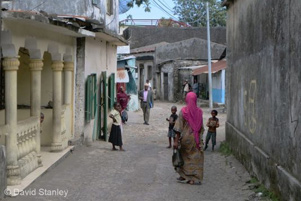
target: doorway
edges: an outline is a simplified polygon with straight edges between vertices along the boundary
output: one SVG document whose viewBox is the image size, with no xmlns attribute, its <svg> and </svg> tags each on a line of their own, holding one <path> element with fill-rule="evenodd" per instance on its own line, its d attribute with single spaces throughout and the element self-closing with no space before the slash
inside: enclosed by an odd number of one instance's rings
<svg viewBox="0 0 301 201">
<path fill-rule="evenodd" d="M 164 93 L 164 100 L 168 100 L 168 73 L 164 73 L 164 79 L 163 83 Z"/>
</svg>

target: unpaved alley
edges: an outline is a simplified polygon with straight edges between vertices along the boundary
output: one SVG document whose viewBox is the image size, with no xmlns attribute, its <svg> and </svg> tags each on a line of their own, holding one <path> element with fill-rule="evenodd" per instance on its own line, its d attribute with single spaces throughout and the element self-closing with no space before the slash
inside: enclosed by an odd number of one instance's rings
<svg viewBox="0 0 301 201">
<path fill-rule="evenodd" d="M 211 153 L 211 144 L 209 150 L 205 152 L 205 167 L 204 180 L 202 185 L 193 185 L 178 183 L 176 179 L 178 176 L 172 167 L 171 160 L 172 150 L 165 148 L 168 144 L 167 131 L 168 123 L 165 119 L 170 116 L 170 107 L 174 104 L 170 103 L 155 102 L 155 106 L 151 111 L 150 125 L 148 126 L 143 124 L 142 111 L 134 112 L 129 112 L 129 121 L 124 127 L 124 133 L 123 135 L 125 152 L 115 151 L 111 151 L 111 143 L 100 141 L 93 142 L 92 147 L 81 146 L 75 148 L 74 152 L 28 187 L 25 191 L 35 192 L 35 195 L 21 195 L 16 198 L 6 198 L 5 200 L 15 201 L 50 200 L 77 200 L 92 201 L 96 200 L 145 201 L 177 200 L 182 201 L 186 200 L 219 201 L 240 201 L 249 200 L 249 196 L 254 193 L 249 190 L 246 182 L 251 179 L 248 174 L 242 166 L 231 156 L 226 158 L 217 151 Z M 221 126 L 218 130 L 218 148 L 221 141 L 224 140 L 224 123 L 226 118 L 226 114 L 218 114 Z M 204 108 L 204 122 L 209 116 L 209 110 Z M 184 105 L 177 105 L 179 110 Z M 47 191 L 51 195 L 45 195 Z M 61 194 L 63 191 L 68 193 Z"/>
</svg>

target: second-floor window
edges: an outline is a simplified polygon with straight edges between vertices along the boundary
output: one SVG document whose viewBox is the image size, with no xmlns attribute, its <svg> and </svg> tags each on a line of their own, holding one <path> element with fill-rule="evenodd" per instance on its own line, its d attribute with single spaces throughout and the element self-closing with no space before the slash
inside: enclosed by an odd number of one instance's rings
<svg viewBox="0 0 301 201">
<path fill-rule="evenodd" d="M 100 0 L 92 0 L 92 4 L 95 6 L 99 7 L 100 9 Z"/>
<path fill-rule="evenodd" d="M 107 14 L 109 15 L 113 15 L 113 0 L 107 0 Z"/>
</svg>

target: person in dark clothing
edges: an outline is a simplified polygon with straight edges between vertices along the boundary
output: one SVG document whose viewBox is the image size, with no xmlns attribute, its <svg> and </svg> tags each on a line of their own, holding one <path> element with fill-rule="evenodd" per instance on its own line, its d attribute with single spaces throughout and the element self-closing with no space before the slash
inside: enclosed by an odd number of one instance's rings
<svg viewBox="0 0 301 201">
<path fill-rule="evenodd" d="M 111 129 L 109 140 L 110 143 L 112 143 L 112 149 L 113 151 L 118 150 L 114 147 L 116 146 L 118 146 L 120 147 L 120 151 L 125 151 L 122 146 L 123 145 L 121 131 L 121 115 L 120 117 L 121 108 L 120 104 L 117 102 L 114 103 L 114 108 L 110 113 L 109 117 L 112 118 L 113 122 Z"/>
<path fill-rule="evenodd" d="M 171 143 L 171 139 L 175 140 L 175 132 L 173 130 L 175 123 L 178 117 L 177 113 L 176 115 L 177 109 L 177 107 L 176 106 L 172 106 L 171 109 L 171 113 L 170 118 L 166 118 L 166 119 L 169 123 L 168 133 L 167 137 L 169 138 L 169 146 L 166 148 L 170 148 L 172 147 Z"/>
<path fill-rule="evenodd" d="M 206 150 L 208 148 L 208 144 L 211 138 L 212 138 L 212 151 L 214 151 L 214 147 L 216 144 L 216 128 L 220 127 L 219 126 L 219 119 L 217 118 L 216 117 L 218 113 L 216 110 L 212 110 L 211 113 L 212 117 L 208 119 L 206 126 L 209 127 L 206 138 L 206 142 L 204 150 Z"/>
</svg>

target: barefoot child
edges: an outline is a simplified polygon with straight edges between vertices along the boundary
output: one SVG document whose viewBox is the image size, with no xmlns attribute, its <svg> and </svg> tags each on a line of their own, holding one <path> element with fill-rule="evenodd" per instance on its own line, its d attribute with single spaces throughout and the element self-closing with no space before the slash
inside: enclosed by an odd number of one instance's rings
<svg viewBox="0 0 301 201">
<path fill-rule="evenodd" d="M 167 136 L 169 137 L 169 146 L 166 148 L 170 148 L 172 147 L 171 144 L 171 139 L 172 137 L 175 141 L 175 134 L 173 130 L 175 123 L 176 119 L 177 121 L 178 115 L 175 113 L 177 112 L 177 108 L 176 106 L 172 106 L 171 109 L 171 111 L 172 115 L 171 113 L 169 120 L 167 117 L 166 120 L 169 121 L 169 125 L 168 134 Z"/>
<path fill-rule="evenodd" d="M 122 149 L 123 142 L 122 144 L 121 127 L 120 129 L 121 121 L 121 115 L 120 117 L 121 108 L 120 104 L 117 102 L 114 103 L 114 108 L 110 113 L 109 117 L 113 119 L 113 122 L 110 134 L 109 141 L 110 142 L 111 142 L 113 147 L 112 150 L 117 150 L 115 146 L 119 146 L 120 147 L 120 151 L 124 151 L 123 147 Z"/>
<path fill-rule="evenodd" d="M 218 113 L 216 110 L 212 110 L 211 113 L 212 117 L 208 119 L 206 126 L 209 127 L 206 138 L 206 144 L 204 149 L 205 151 L 208 147 L 208 144 L 212 136 L 212 151 L 214 151 L 214 147 L 216 144 L 216 128 L 220 127 L 219 126 L 219 119 L 217 118 L 216 117 Z"/>
</svg>

